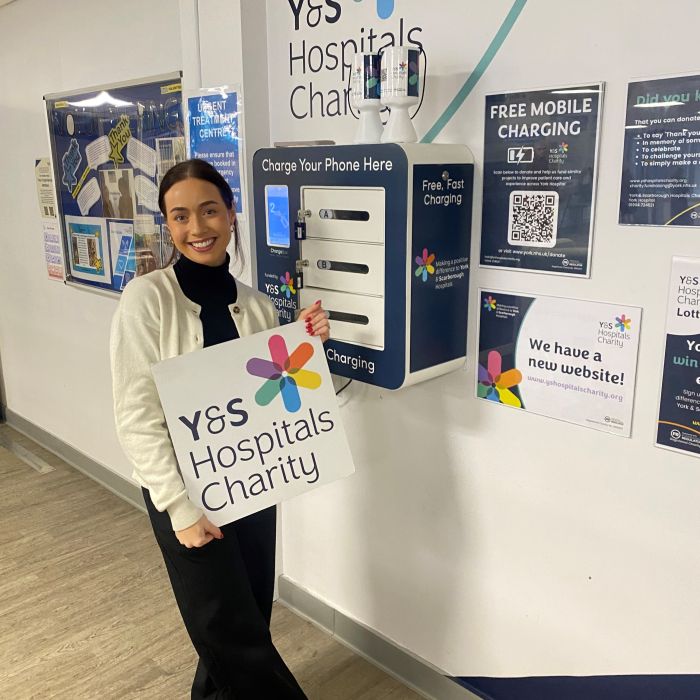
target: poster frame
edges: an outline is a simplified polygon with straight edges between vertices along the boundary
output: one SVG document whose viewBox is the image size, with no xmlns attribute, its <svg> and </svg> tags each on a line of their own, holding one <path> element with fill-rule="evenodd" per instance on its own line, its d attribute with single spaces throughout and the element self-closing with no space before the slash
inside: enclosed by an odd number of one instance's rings
<svg viewBox="0 0 700 700">
<path fill-rule="evenodd" d="M 615 222 L 618 226 L 652 228 L 689 229 L 691 230 L 700 228 L 697 226 L 691 226 L 683 224 L 672 225 L 668 224 L 653 224 L 620 222 L 620 206 L 622 199 L 622 171 L 624 167 L 625 135 L 627 116 L 627 110 L 626 106 L 630 83 L 681 78 L 686 78 L 697 76 L 700 78 L 700 66 L 696 70 L 688 72 L 665 74 L 650 76 L 639 76 L 627 77 L 625 85 L 625 106 L 622 117 L 621 123 L 623 136 L 622 140 L 620 158 L 620 171 L 618 181 L 618 190 L 616 216 Z M 687 257 L 685 256 L 672 256 L 675 257 Z"/>
<path fill-rule="evenodd" d="M 583 85 L 599 85 L 600 89 L 596 125 L 596 143 L 593 161 L 593 171 L 589 230 L 586 269 L 586 274 L 580 274 L 548 270 L 538 270 L 529 268 L 482 264 L 481 259 L 484 208 L 483 203 L 483 185 L 485 170 L 485 140 L 486 122 L 484 121 L 483 133 L 484 141 L 482 156 L 482 202 L 478 225 L 478 268 L 541 274 L 577 279 L 591 279 L 591 272 L 592 254 L 595 235 L 597 207 L 596 208 L 602 128 L 602 118 L 607 89 L 605 80 L 599 79 L 588 81 L 578 81 L 574 84 L 559 85 L 555 87 L 547 86 L 524 88 L 503 89 L 484 93 L 484 108 L 488 96 L 555 90 L 563 91 L 580 89 Z"/>
<path fill-rule="evenodd" d="M 658 432 L 661 415 L 661 401 L 664 385 L 664 377 L 666 362 L 666 345 L 669 334 L 668 329 L 670 302 L 670 291 L 673 280 L 673 272 L 676 260 L 683 261 L 694 260 L 700 265 L 700 257 L 696 257 L 685 255 L 672 255 L 669 267 L 667 283 L 666 287 L 667 293 L 667 298 L 665 318 L 661 346 L 661 369 L 657 389 L 655 417 L 653 427 L 653 433 L 652 446 L 656 448 L 672 452 L 687 457 L 700 458 L 700 453 L 696 453 L 691 451 L 678 448 L 658 442 Z"/>
<path fill-rule="evenodd" d="M 482 296 L 484 292 L 502 293 L 506 295 L 528 297 L 534 300 L 540 297 L 545 297 L 594 304 L 618 304 L 618 302 L 602 301 L 588 298 L 570 297 L 559 294 L 554 294 L 531 292 L 520 292 L 492 286 L 485 286 L 478 284 L 477 290 L 475 315 L 477 320 L 475 358 L 472 377 L 473 385 L 473 391 L 469 396 L 480 403 L 496 403 L 491 401 L 485 401 L 477 394 L 479 382 L 478 378 L 481 330 L 481 308 Z M 636 402 L 638 385 L 640 354 L 642 343 L 644 308 L 635 304 L 630 304 L 619 302 L 619 305 L 639 309 L 639 319 L 640 325 L 634 367 L 634 381 L 632 388 L 629 428 L 628 434 L 602 430 L 593 425 L 589 425 L 572 421 L 556 416 L 541 413 L 524 409 L 525 413 L 536 417 L 590 430 L 614 437 L 631 440 L 634 436 Z M 524 410 L 504 403 L 499 405 L 517 412 Z M 518 341 L 516 336 L 515 345 Z M 469 371 L 467 366 L 464 370 Z"/>
<path fill-rule="evenodd" d="M 68 263 L 70 257 L 69 244 L 65 217 L 73 215 L 64 213 L 60 187 L 59 170 L 60 165 L 51 124 L 51 115 L 56 103 L 78 96 L 118 89 L 138 88 L 146 85 L 171 82 L 179 84 L 179 90 L 173 92 L 178 94 L 180 105 L 179 109 L 180 119 L 184 120 L 183 108 L 182 71 L 178 70 L 165 73 L 77 88 L 70 90 L 48 93 L 43 96 L 45 115 L 45 127 L 50 150 L 51 172 L 58 219 L 60 223 L 61 238 L 64 260 Z M 74 276 L 70 269 L 70 265 L 66 263 L 64 284 L 80 289 L 118 298 L 122 290 L 115 290 L 108 284 L 90 281 Z M 160 262 L 156 260 L 156 267 L 165 265 L 169 247 L 167 243 L 160 212 L 150 212 L 154 220 L 154 231 L 159 231 Z M 110 220 L 120 220 L 121 217 L 102 217 L 106 230 Z M 154 177 L 147 177 L 157 188 L 158 178 L 158 171 Z M 136 216 L 144 216 L 135 210 L 133 221 L 136 227 Z M 96 176 L 100 171 L 96 168 L 92 176 Z M 178 135 L 184 139 L 184 125 L 182 133 Z M 84 218 L 92 218 L 89 211 Z M 134 191 L 134 201 L 137 196 Z"/>
</svg>

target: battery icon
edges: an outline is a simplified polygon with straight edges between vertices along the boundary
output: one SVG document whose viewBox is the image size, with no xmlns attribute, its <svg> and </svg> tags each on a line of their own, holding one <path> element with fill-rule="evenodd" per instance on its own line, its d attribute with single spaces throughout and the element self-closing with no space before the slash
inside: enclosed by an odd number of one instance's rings
<svg viewBox="0 0 700 700">
<path fill-rule="evenodd" d="M 534 147 L 518 147 L 516 148 L 508 148 L 507 162 L 519 164 L 522 163 L 532 163 L 534 160 Z"/>
</svg>

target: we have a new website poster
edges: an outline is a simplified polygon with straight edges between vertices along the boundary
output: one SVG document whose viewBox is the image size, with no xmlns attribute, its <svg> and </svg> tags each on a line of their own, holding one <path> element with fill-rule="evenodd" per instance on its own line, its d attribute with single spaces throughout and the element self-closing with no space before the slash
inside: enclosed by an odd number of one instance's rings
<svg viewBox="0 0 700 700">
<path fill-rule="evenodd" d="M 546 296 L 531 296 L 492 290 L 479 290 L 479 352 L 476 382 L 477 396 L 484 400 L 629 438 L 631 431 L 641 314 L 641 307 Z"/>
</svg>

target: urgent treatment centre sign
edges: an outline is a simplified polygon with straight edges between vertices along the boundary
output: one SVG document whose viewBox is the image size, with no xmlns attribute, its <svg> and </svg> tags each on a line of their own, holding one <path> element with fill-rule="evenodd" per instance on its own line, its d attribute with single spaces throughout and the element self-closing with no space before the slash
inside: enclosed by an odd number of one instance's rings
<svg viewBox="0 0 700 700">
<path fill-rule="evenodd" d="M 354 466 L 343 427 L 321 341 L 308 336 L 301 322 L 189 353 L 154 365 L 153 373 L 184 482 L 191 501 L 202 508 L 211 522 L 220 526 L 352 473 Z"/>
</svg>

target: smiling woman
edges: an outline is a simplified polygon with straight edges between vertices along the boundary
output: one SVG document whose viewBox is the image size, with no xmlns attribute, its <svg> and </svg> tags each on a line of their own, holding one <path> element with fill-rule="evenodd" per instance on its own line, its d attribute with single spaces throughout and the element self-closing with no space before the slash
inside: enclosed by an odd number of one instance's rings
<svg viewBox="0 0 700 700">
<path fill-rule="evenodd" d="M 179 252 L 194 262 L 210 266 L 222 265 L 226 259 L 226 251 L 233 233 L 236 255 L 240 257 L 241 251 L 236 215 L 233 206 L 233 194 L 225 180 L 208 162 L 195 159 L 182 163 L 168 171 L 162 181 L 159 193 L 159 206 L 166 220 L 174 245 Z"/>
<path fill-rule="evenodd" d="M 162 179 L 158 201 L 179 256 L 175 265 L 133 279 L 124 291 L 112 326 L 111 347 L 115 417 L 120 441 L 134 466 L 134 477 L 141 486 L 155 536 L 162 552 L 171 584 L 186 627 L 200 658 L 192 688 L 193 699 L 233 697 L 295 699 L 306 697 L 272 643 L 269 630 L 274 584 L 276 517 L 274 506 L 218 528 L 203 514 L 202 505 L 188 499 L 151 372 L 152 365 L 162 360 L 278 326 L 277 310 L 268 297 L 235 280 L 229 272 L 228 246 L 234 237 L 234 253 L 240 260 L 240 245 L 231 188 L 213 166 L 199 159 L 176 164 Z M 327 340 L 329 328 L 326 315 L 318 302 L 300 314 L 308 333 Z"/>
</svg>

